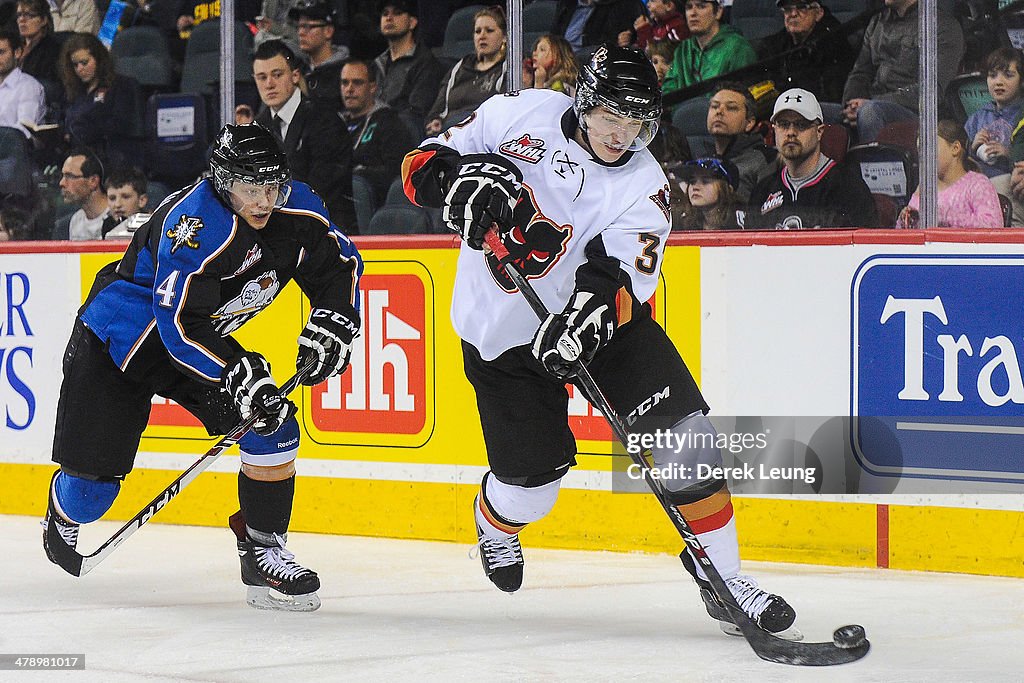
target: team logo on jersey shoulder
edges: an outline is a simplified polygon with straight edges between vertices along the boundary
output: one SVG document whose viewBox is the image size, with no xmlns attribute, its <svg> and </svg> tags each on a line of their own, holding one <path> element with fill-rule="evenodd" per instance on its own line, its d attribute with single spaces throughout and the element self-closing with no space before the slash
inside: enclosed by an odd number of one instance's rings
<svg viewBox="0 0 1024 683">
<path fill-rule="evenodd" d="M 531 138 L 529 133 L 525 133 L 520 137 L 501 144 L 499 148 L 502 153 L 517 159 L 533 164 L 537 164 L 542 160 L 546 150 L 544 141 L 538 138 Z"/>
<path fill-rule="evenodd" d="M 663 188 L 659 189 L 657 193 L 654 194 L 648 197 L 662 212 L 668 221 L 670 217 L 670 187 L 667 183 Z"/>
<path fill-rule="evenodd" d="M 176 224 L 171 228 L 166 231 L 165 236 L 173 241 L 171 248 L 171 254 L 175 253 L 183 246 L 193 249 L 197 249 L 201 246 L 198 237 L 199 231 L 205 227 L 200 217 L 195 217 L 182 214 Z"/>
<path fill-rule="evenodd" d="M 254 244 L 247 252 L 239 268 L 235 271 L 233 275 L 237 276 L 250 268 L 262 258 L 262 251 L 259 244 Z"/>
<path fill-rule="evenodd" d="M 781 206 L 784 200 L 781 190 L 770 194 L 762 205 L 761 208 L 761 214 L 764 215 Z"/>
</svg>

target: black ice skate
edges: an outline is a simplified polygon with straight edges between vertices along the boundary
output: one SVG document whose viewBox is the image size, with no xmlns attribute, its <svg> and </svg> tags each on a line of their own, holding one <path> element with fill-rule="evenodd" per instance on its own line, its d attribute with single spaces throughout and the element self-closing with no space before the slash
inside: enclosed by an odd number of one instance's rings
<svg viewBox="0 0 1024 683">
<path fill-rule="evenodd" d="M 486 575 L 496 587 L 505 592 L 511 593 L 517 591 L 521 587 L 523 579 L 524 560 L 519 540 L 517 535 L 501 540 L 491 538 L 485 535 L 481 526 L 477 523 L 478 541 L 481 562 Z"/>
<path fill-rule="evenodd" d="M 768 593 L 760 588 L 755 580 L 748 576 L 741 575 L 724 580 L 738 604 L 756 625 L 764 630 L 777 636 L 789 640 L 800 640 L 804 637 L 798 630 L 792 627 L 796 617 L 795 610 L 780 596 Z M 734 623 L 726 608 L 720 601 L 708 581 L 699 578 L 696 572 L 695 564 L 689 552 L 685 549 L 680 555 L 680 559 L 697 584 L 709 616 L 718 621 L 722 631 L 730 635 L 742 635 L 741 630 Z"/>
<path fill-rule="evenodd" d="M 43 528 L 43 545 L 47 558 L 55 564 L 61 565 L 55 558 L 48 540 L 47 530 L 52 520 L 60 536 L 71 549 L 76 549 L 78 540 L 80 525 L 65 519 L 55 508 L 54 482 L 60 470 L 52 475 L 48 496 L 48 507 L 42 524 Z"/>
<path fill-rule="evenodd" d="M 321 603 L 316 592 L 321 586 L 317 573 L 294 562 L 294 555 L 285 549 L 284 537 L 274 534 L 274 545 L 265 545 L 249 537 L 240 514 L 236 513 L 230 520 L 231 528 L 236 534 L 242 581 L 247 587 L 247 603 L 257 609 L 296 611 L 313 611 L 319 608 Z"/>
</svg>

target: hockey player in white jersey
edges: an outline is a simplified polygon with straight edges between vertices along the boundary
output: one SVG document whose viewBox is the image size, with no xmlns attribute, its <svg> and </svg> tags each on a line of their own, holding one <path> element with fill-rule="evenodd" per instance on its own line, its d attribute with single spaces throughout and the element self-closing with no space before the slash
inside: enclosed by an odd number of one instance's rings
<svg viewBox="0 0 1024 683">
<path fill-rule="evenodd" d="M 657 131 L 661 97 L 655 70 L 641 51 L 605 45 L 581 71 L 575 101 L 553 90 L 530 90 L 492 97 L 466 120 L 408 154 L 402 167 L 406 194 L 417 204 L 441 208 L 446 225 L 463 237 L 453 297 L 452 321 L 463 342 L 465 372 L 475 390 L 490 468 L 473 505 L 485 573 L 499 589 L 513 593 L 522 585 L 524 561 L 517 534 L 552 510 L 562 477 L 575 462 L 576 444 L 568 426 L 566 381 L 573 381 L 575 362 L 583 359 L 613 406 L 632 420 L 632 429 L 641 433 L 667 428 L 712 437 L 688 442 L 714 444 L 716 433 L 706 415 L 708 408 L 688 369 L 662 328 L 652 319 L 649 301 L 656 288 L 669 227 L 669 182 L 646 147 Z M 752 579 L 741 575 L 733 510 L 725 480 L 665 482 L 671 494 L 744 610 L 764 629 L 776 633 L 791 627 L 796 613 L 781 597 L 762 591 Z M 491 253 L 481 250 L 485 235 L 494 223 L 520 272 L 530 281 L 552 314 L 541 325 Z M 657 466 L 722 462 L 717 447 L 654 451 Z M 731 621 L 687 551 L 680 556 L 698 584 L 709 614 L 731 628 Z M 658 408 L 641 415 L 636 409 L 657 394 Z"/>
</svg>

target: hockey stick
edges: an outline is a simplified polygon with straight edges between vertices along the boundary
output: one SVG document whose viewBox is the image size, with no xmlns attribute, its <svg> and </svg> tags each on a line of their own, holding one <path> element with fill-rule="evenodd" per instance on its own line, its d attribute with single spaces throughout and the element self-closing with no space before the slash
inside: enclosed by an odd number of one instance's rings
<svg viewBox="0 0 1024 683">
<path fill-rule="evenodd" d="M 646 482 L 695 558 L 702 566 L 714 591 L 756 654 L 767 661 L 792 665 L 815 666 L 835 665 L 855 661 L 865 656 L 871 645 L 863 636 L 863 627 L 853 625 L 836 629 L 833 642 L 809 643 L 784 640 L 760 628 L 746 614 L 738 604 L 687 521 L 677 507 L 671 504 L 661 483 L 652 476 L 650 467 L 644 455 L 629 447 L 629 433 L 622 419 L 609 403 L 584 363 L 579 362 L 576 369 L 579 383 L 595 406 L 602 413 L 633 462 L 640 467 Z M 516 268 L 507 249 L 501 241 L 496 230 L 492 228 L 486 235 L 485 242 L 504 270 L 542 321 L 547 318 L 549 312 L 530 283 Z"/>
<path fill-rule="evenodd" d="M 61 536 L 52 514 L 46 529 L 47 543 L 54 559 L 59 566 L 73 576 L 83 576 L 93 569 L 167 504 L 216 460 L 224 451 L 237 443 L 251 428 L 260 417 L 255 414 L 240 423 L 171 483 L 146 506 L 90 555 L 84 556 L 67 544 Z M 315 357 L 310 357 L 281 388 L 281 396 L 287 396 L 306 378 L 317 362 Z"/>
</svg>

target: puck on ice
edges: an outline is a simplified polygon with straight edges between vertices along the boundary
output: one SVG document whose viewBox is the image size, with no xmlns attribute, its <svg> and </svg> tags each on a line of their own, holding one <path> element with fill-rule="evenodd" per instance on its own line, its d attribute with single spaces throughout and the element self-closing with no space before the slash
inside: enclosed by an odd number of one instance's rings
<svg viewBox="0 0 1024 683">
<path fill-rule="evenodd" d="M 836 646 L 841 648 L 848 649 L 858 647 L 864 643 L 866 636 L 864 627 L 860 625 L 846 625 L 835 630 L 833 636 L 833 641 Z"/>
</svg>

